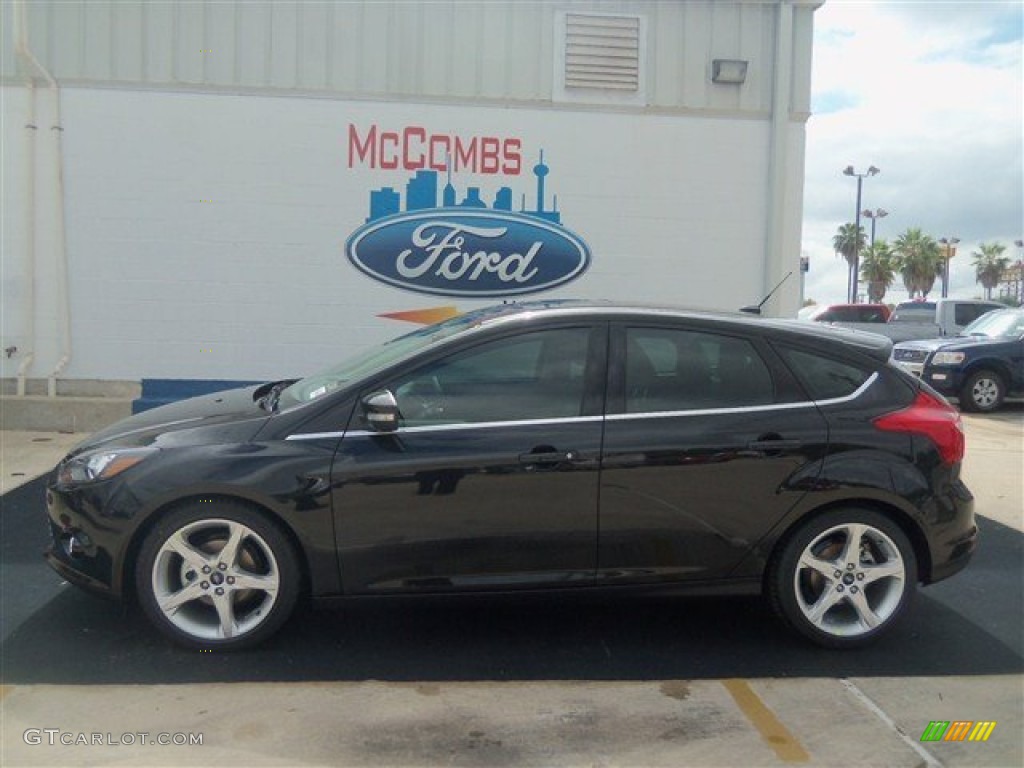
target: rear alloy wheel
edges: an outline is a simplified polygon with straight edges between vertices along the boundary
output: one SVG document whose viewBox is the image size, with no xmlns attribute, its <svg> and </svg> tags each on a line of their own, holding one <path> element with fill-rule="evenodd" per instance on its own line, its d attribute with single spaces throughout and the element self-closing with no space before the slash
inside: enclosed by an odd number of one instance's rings
<svg viewBox="0 0 1024 768">
<path fill-rule="evenodd" d="M 1005 387 L 1002 377 L 993 371 L 983 370 L 971 374 L 965 382 L 959 396 L 961 407 L 965 410 L 977 412 L 989 412 L 998 409 L 1001 405 L 1005 396 Z"/>
<path fill-rule="evenodd" d="M 173 640 L 192 649 L 233 649 L 254 645 L 276 631 L 291 613 L 298 595 L 299 572 L 294 551 L 286 537 L 264 515 L 242 504 L 227 501 L 191 504 L 168 515 L 145 539 L 136 566 L 136 582 L 139 599 L 150 620 Z"/>
<path fill-rule="evenodd" d="M 849 648 L 868 644 L 889 629 L 905 611 L 913 596 L 917 579 L 917 564 L 912 546 L 903 531 L 886 517 L 870 510 L 844 509 L 830 512 L 810 520 L 789 539 L 773 561 L 769 573 L 768 592 L 773 608 L 787 624 L 819 645 L 834 648 Z"/>
</svg>

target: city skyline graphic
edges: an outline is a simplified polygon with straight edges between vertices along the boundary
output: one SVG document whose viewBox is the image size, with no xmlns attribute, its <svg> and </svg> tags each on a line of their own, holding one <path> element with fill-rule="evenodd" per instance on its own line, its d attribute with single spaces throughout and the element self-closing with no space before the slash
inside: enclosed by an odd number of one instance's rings
<svg viewBox="0 0 1024 768">
<path fill-rule="evenodd" d="M 446 183 L 439 193 L 439 172 L 435 170 L 418 170 L 405 184 L 405 209 L 402 208 L 402 194 L 393 187 L 387 186 L 371 190 L 369 198 L 369 216 L 364 220 L 368 223 L 393 215 L 425 210 L 451 209 L 458 210 L 490 210 L 520 214 L 543 220 L 561 226 L 561 218 L 557 203 L 557 195 L 553 195 L 551 208 L 547 207 L 545 185 L 551 169 L 544 162 L 544 152 L 541 148 L 538 162 L 531 170 L 536 178 L 535 197 L 535 208 L 531 210 L 526 207 L 526 193 L 521 194 L 520 210 L 513 210 L 513 192 L 511 186 L 502 186 L 495 192 L 493 203 L 489 205 L 483 198 L 480 186 L 467 186 L 461 201 L 457 201 L 458 193 L 452 181 L 451 164 L 449 159 Z"/>
</svg>

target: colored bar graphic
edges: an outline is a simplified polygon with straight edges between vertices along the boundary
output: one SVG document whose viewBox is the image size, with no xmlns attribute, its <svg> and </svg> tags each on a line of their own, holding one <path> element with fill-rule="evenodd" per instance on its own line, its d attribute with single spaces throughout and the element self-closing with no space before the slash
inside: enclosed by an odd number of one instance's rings
<svg viewBox="0 0 1024 768">
<path fill-rule="evenodd" d="M 987 741 L 996 726 L 996 721 L 979 721 L 975 726 L 969 738 L 970 741 Z"/>
<path fill-rule="evenodd" d="M 963 741 L 968 735 L 973 724 L 973 721 L 953 721 L 950 726 L 943 740 L 946 741 Z"/>
<path fill-rule="evenodd" d="M 955 742 L 972 741 L 983 742 L 989 739 L 997 723 L 993 721 L 931 721 L 925 729 L 920 738 L 921 742 L 935 742 L 940 741 Z"/>
<path fill-rule="evenodd" d="M 926 742 L 941 741 L 950 723 L 949 721 L 931 721 L 922 734 L 920 738 L 920 742 Z"/>
</svg>

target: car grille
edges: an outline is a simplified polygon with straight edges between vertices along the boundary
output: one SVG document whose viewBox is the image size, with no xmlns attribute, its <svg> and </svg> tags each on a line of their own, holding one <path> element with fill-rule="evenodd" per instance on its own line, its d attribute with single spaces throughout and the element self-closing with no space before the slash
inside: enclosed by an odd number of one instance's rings
<svg viewBox="0 0 1024 768">
<path fill-rule="evenodd" d="M 924 362 L 928 354 L 926 350 L 906 349 L 897 349 L 894 350 L 894 359 L 903 362 Z"/>
</svg>

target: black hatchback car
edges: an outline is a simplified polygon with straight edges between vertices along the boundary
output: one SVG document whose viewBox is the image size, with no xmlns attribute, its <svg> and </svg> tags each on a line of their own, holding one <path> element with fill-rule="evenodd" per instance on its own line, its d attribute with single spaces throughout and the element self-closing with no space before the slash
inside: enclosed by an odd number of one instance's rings
<svg viewBox="0 0 1024 768">
<path fill-rule="evenodd" d="M 264 640 L 286 620 L 298 598 L 425 593 L 490 593 L 561 590 L 566 596 L 588 590 L 762 592 L 785 623 L 812 640 L 832 648 L 866 644 L 888 629 L 905 609 L 917 585 L 949 577 L 967 564 L 977 542 L 972 497 L 959 478 L 964 439 L 958 414 L 928 386 L 887 363 L 891 344 L 881 336 L 794 322 L 579 302 L 544 302 L 496 307 L 471 313 L 393 340 L 317 375 L 187 400 L 135 416 L 93 436 L 60 462 L 46 493 L 53 541 L 47 560 L 69 582 L 137 602 L 156 626 L 186 647 L 234 649 Z"/>
</svg>

